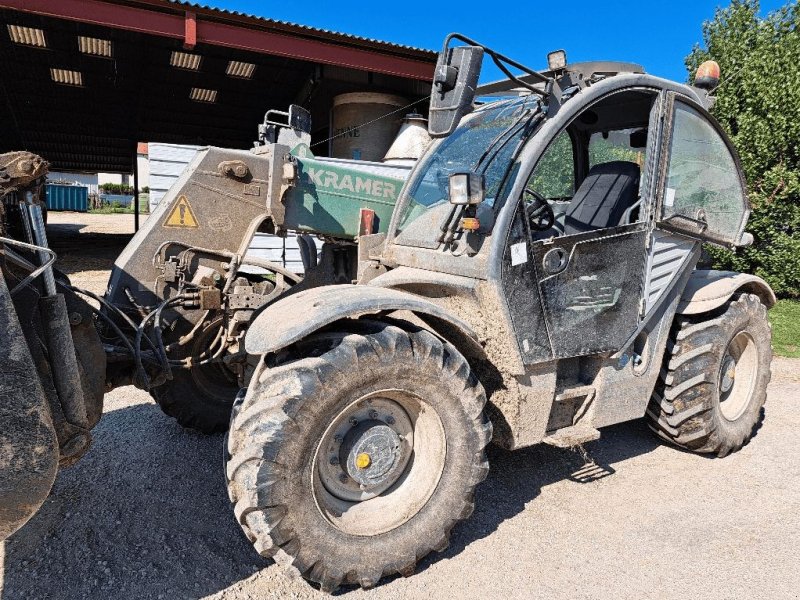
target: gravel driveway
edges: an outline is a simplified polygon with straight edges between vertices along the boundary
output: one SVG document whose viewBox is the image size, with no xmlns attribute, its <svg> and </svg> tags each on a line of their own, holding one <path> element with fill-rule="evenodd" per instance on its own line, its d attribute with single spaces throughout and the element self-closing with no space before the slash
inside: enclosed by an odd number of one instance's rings
<svg viewBox="0 0 800 600">
<path fill-rule="evenodd" d="M 800 360 L 775 359 L 763 426 L 746 448 L 724 459 L 708 459 L 661 445 L 641 420 L 604 429 L 602 438 L 585 446 L 591 464 L 580 453 L 543 446 L 512 452 L 491 449 L 491 475 L 479 489 L 474 516 L 453 531 L 450 548 L 423 561 L 414 577 L 386 580 L 374 591 L 342 590 L 338 593 L 349 598 L 395 598 L 429 600 L 436 598 L 798 598 L 800 587 L 800 459 L 798 455 Z M 3 546 L 0 588 L 3 599 L 152 598 L 323 598 L 313 587 L 257 555 L 237 526 L 229 506 L 222 476 L 222 435 L 206 437 L 186 431 L 162 413 L 145 392 L 124 387 L 107 395 L 105 415 L 95 431 L 94 446 L 79 464 L 60 473 L 52 495 L 38 515 Z M 71 270 L 77 284 L 104 282 L 97 274 Z"/>
</svg>

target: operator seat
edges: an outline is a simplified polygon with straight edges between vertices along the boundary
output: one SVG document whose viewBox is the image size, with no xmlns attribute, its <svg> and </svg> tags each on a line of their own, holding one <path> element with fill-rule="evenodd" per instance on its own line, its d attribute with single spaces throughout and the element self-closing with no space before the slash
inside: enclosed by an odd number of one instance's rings
<svg viewBox="0 0 800 600">
<path fill-rule="evenodd" d="M 599 164 L 592 167 L 566 209 L 563 235 L 569 235 L 621 225 L 626 214 L 638 201 L 640 169 L 636 163 L 625 161 L 613 161 Z"/>
</svg>

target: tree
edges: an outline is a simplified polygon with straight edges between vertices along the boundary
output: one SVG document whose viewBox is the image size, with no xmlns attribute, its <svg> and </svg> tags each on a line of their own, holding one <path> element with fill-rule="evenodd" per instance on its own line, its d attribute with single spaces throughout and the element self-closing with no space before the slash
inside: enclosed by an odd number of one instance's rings
<svg viewBox="0 0 800 600">
<path fill-rule="evenodd" d="M 800 297 L 800 29 L 800 8 L 793 2 L 761 19 L 759 15 L 760 3 L 756 0 L 734 0 L 729 7 L 717 10 L 713 19 L 703 24 L 703 47 L 697 45 L 685 60 L 691 76 L 705 59 L 714 59 L 720 64 L 722 76 L 712 112 L 730 136 L 740 155 L 753 210 L 747 229 L 756 238 L 753 246 L 733 252 L 711 248 L 711 253 L 718 267 L 751 272 L 763 277 L 780 296 Z"/>
</svg>

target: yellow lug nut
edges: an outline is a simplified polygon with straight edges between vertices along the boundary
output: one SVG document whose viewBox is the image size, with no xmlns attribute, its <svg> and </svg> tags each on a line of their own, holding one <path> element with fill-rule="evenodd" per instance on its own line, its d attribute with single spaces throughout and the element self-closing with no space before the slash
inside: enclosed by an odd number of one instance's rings
<svg viewBox="0 0 800 600">
<path fill-rule="evenodd" d="M 355 462 L 356 466 L 360 469 L 365 469 L 369 467 L 371 463 L 371 459 L 368 453 L 360 453 L 356 458 Z"/>
</svg>

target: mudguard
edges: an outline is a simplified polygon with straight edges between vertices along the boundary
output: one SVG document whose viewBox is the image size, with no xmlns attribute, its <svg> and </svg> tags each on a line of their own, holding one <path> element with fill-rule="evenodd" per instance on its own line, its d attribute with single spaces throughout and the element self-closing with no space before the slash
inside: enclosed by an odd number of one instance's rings
<svg viewBox="0 0 800 600">
<path fill-rule="evenodd" d="M 767 283 L 762 279 L 754 275 L 729 271 L 705 270 L 694 270 L 684 290 L 677 310 L 679 314 L 690 315 L 704 313 L 715 309 L 723 305 L 739 290 L 757 295 L 768 309 L 775 305 L 777 301 L 775 294 Z"/>
<path fill-rule="evenodd" d="M 402 310 L 411 311 L 427 322 L 443 322 L 460 330 L 470 341 L 479 346 L 478 337 L 469 325 L 443 308 L 421 297 L 397 290 L 359 285 L 346 284 L 317 287 L 288 296 L 266 307 L 256 318 L 248 330 L 245 340 L 245 350 L 251 355 L 261 355 L 277 351 L 294 343 L 325 326 L 344 318 L 353 318 L 363 315 Z"/>
</svg>

